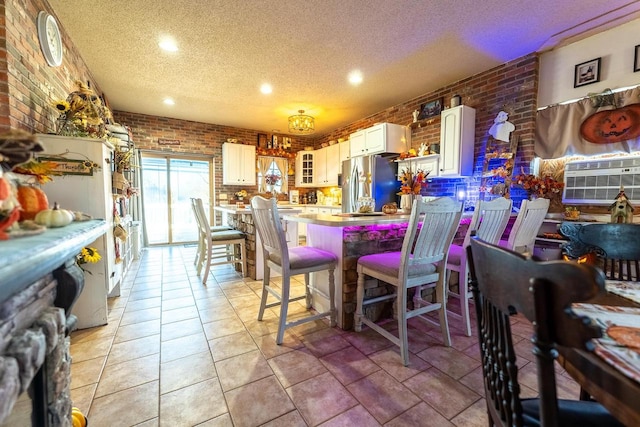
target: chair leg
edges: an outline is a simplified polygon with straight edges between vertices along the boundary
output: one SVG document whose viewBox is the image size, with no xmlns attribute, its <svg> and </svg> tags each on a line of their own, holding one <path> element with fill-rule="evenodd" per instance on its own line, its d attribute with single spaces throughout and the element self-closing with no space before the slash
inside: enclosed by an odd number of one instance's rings
<svg viewBox="0 0 640 427">
<path fill-rule="evenodd" d="M 306 309 L 308 310 L 312 308 L 312 295 L 310 287 L 310 276 L 309 272 L 304 274 L 305 286 L 305 295 Z"/>
<path fill-rule="evenodd" d="M 404 366 L 409 366 L 408 334 L 407 327 L 407 289 L 398 288 L 396 301 L 397 307 L 398 328 L 400 352 L 402 362 Z"/>
<path fill-rule="evenodd" d="M 335 302 L 335 268 L 331 267 L 328 271 L 329 279 L 329 296 L 330 302 L 329 300 L 330 306 L 330 326 L 334 328 L 337 324 L 337 312 Z"/>
<path fill-rule="evenodd" d="M 278 330 L 276 341 L 276 345 L 281 345 L 283 341 L 287 320 L 289 297 L 290 299 L 290 279 L 289 272 L 282 271 L 282 294 L 281 292 L 282 300 L 281 298 L 280 316 Z"/>
<path fill-rule="evenodd" d="M 459 295 L 461 314 L 461 319 L 464 332 L 466 336 L 471 336 L 470 316 L 469 309 L 469 302 L 468 279 L 468 275 L 465 267 L 465 271 L 459 274 Z"/>
<path fill-rule="evenodd" d="M 260 306 L 257 320 L 262 322 L 264 311 L 266 306 L 268 295 L 267 287 L 269 286 L 270 280 L 270 270 L 269 266 L 265 263 L 263 275 L 262 293 Z"/>
<path fill-rule="evenodd" d="M 206 258 L 204 261 L 205 265 L 206 263 L 204 274 L 202 277 L 202 282 L 205 286 L 207 282 L 210 269 L 212 257 L 212 251 L 213 251 L 211 242 L 207 244 Z"/>
<path fill-rule="evenodd" d="M 245 242 L 244 241 L 239 244 L 240 248 L 240 255 L 242 263 L 242 273 L 243 277 L 246 277 L 247 275 L 246 257 L 246 253 Z"/>
<path fill-rule="evenodd" d="M 440 275 L 435 289 L 436 295 L 436 302 L 441 304 L 439 311 L 440 324 L 444 342 L 445 346 L 451 346 L 451 342 L 446 311 L 446 304 L 447 300 L 446 295 L 447 294 L 445 281 L 444 283 L 446 274 L 442 271 Z"/>
<path fill-rule="evenodd" d="M 356 295 L 357 303 L 354 322 L 354 328 L 356 332 L 360 332 L 362 328 L 363 306 L 364 292 L 364 288 L 365 274 L 358 270 L 357 289 Z"/>
</svg>

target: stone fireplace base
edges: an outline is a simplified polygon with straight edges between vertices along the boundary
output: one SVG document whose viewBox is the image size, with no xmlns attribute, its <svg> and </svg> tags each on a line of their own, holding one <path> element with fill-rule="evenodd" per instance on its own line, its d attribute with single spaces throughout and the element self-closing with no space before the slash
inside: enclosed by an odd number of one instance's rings
<svg viewBox="0 0 640 427">
<path fill-rule="evenodd" d="M 48 275 L 0 304 L 0 424 L 17 425 L 10 420 L 21 415 L 12 411 L 21 394 L 27 392 L 31 398 L 34 410 L 31 416 L 31 424 L 41 426 L 71 426 L 70 417 L 72 403 L 70 397 L 70 370 L 71 360 L 69 350 L 70 341 L 66 334 L 66 320 L 64 308 L 53 307 L 57 284 L 52 275 Z M 31 414 L 31 405 L 23 405 L 22 410 L 28 410 Z"/>
</svg>

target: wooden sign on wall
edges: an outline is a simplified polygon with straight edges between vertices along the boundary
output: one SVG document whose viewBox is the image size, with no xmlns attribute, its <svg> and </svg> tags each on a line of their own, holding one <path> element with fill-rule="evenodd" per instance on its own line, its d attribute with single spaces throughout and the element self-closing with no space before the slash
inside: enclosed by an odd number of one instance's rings
<svg viewBox="0 0 640 427">
<path fill-rule="evenodd" d="M 158 144 L 161 145 L 180 145 L 182 141 L 178 140 L 166 139 L 159 138 L 158 140 Z"/>
</svg>

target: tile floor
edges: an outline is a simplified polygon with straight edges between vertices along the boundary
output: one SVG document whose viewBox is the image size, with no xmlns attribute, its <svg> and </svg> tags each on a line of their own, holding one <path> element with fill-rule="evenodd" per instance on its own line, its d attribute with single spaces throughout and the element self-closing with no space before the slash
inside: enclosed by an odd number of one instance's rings
<svg viewBox="0 0 640 427">
<path fill-rule="evenodd" d="M 481 426 L 487 426 L 481 370 L 476 339 L 462 335 L 456 320 L 451 320 L 452 347 L 443 347 L 440 331 L 415 319 L 410 328 L 411 363 L 409 368 L 401 366 L 398 350 L 388 341 L 370 330 L 359 333 L 331 328 L 323 321 L 301 325 L 289 331 L 282 346 L 275 345 L 276 314 L 268 311 L 263 322 L 256 321 L 261 282 L 244 279 L 229 266 L 214 269 L 206 286 L 197 278 L 193 262 L 195 247 L 174 246 L 146 249 L 127 276 L 120 297 L 109 299 L 109 323 L 105 326 L 77 331 L 72 334 L 72 400 L 88 417 L 90 427 L 113 426 Z M 520 367 L 520 380 L 524 397 L 536 396 L 536 375 L 529 341 L 530 325 L 516 320 L 513 326 Z M 560 397 L 578 398 L 578 386 L 562 373 L 558 376 Z M 305 311 L 302 305 L 290 309 L 295 314 Z"/>
</svg>

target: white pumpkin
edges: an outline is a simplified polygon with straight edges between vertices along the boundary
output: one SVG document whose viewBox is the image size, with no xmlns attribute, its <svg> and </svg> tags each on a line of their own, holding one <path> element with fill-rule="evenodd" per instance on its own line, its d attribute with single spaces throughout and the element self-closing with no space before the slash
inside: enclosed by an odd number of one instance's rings
<svg viewBox="0 0 640 427">
<path fill-rule="evenodd" d="M 39 224 L 50 228 L 61 227 L 65 226 L 69 224 L 73 221 L 74 217 L 73 213 L 69 211 L 64 209 L 60 209 L 57 201 L 54 205 L 53 209 L 48 209 L 38 212 L 35 217 L 35 222 Z"/>
</svg>

